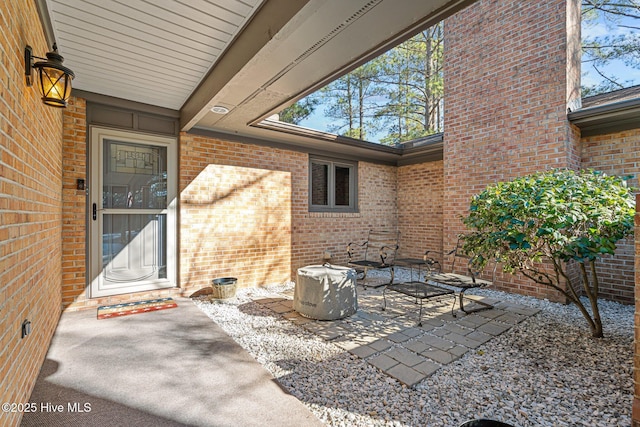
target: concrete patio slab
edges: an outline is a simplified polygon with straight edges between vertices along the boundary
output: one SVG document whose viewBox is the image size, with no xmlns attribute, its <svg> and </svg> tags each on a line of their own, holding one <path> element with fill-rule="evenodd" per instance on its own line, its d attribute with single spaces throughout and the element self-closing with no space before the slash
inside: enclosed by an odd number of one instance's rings
<svg viewBox="0 0 640 427">
<path fill-rule="evenodd" d="M 30 399 L 39 406 L 46 404 L 63 405 L 63 412 L 38 411 L 24 414 L 23 426 L 252 426 L 318 426 L 323 425 L 300 401 L 284 391 L 270 373 L 188 299 L 178 299 L 178 308 L 102 320 L 97 320 L 95 310 L 63 313 Z M 275 308 L 280 309 L 282 303 L 277 301 Z"/>
</svg>

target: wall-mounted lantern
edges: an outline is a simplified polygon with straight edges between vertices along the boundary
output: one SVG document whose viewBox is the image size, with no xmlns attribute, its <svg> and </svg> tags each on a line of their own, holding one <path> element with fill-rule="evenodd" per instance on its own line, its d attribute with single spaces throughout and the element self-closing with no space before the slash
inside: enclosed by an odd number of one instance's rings
<svg viewBox="0 0 640 427">
<path fill-rule="evenodd" d="M 52 52 L 46 53 L 46 58 L 37 57 L 32 54 L 32 49 L 29 45 L 25 47 L 25 73 L 27 86 L 33 86 L 33 79 L 32 70 L 36 69 L 36 78 L 41 95 L 43 103 L 50 106 L 62 108 L 66 107 L 69 98 L 71 93 L 71 81 L 75 76 L 72 70 L 62 65 L 63 57 L 58 54 L 56 44 L 54 43 Z M 34 58 L 44 60 L 34 63 Z"/>
</svg>

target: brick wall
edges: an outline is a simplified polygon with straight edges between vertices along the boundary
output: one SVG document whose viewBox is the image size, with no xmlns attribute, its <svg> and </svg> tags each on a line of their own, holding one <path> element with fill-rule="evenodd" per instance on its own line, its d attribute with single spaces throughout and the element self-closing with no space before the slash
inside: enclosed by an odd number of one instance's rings
<svg viewBox="0 0 640 427">
<path fill-rule="evenodd" d="M 210 285 L 212 279 L 218 277 L 238 277 L 238 287 L 250 287 L 287 281 L 291 270 L 291 239 L 292 183 L 294 174 L 300 174 L 307 157 L 303 154 L 245 144 L 234 143 L 208 138 L 182 134 L 180 140 L 180 240 L 180 281 L 183 288 L 196 290 Z"/>
<path fill-rule="evenodd" d="M 442 252 L 443 248 L 442 222 L 443 218 L 443 195 L 444 191 L 443 178 L 443 161 L 398 167 L 398 220 L 401 236 L 400 253 L 402 257 L 421 258 L 426 250 Z"/>
<path fill-rule="evenodd" d="M 338 264 L 346 263 L 346 245 L 352 241 L 365 241 L 368 229 L 397 229 L 397 211 L 396 168 L 361 162 L 358 167 L 359 199 L 360 213 L 309 213 L 308 208 L 308 154 L 185 134 L 181 136 L 180 217 L 180 264 L 181 286 L 195 290 L 208 285 L 212 277 L 239 277 L 238 286 L 249 287 L 294 280 L 297 269 L 305 265 L 323 263 L 323 252 L 328 251 L 333 255 L 331 262 Z"/>
<path fill-rule="evenodd" d="M 369 230 L 398 230 L 397 208 L 397 167 L 362 162 L 358 163 L 358 201 L 359 211 L 355 213 L 326 213 L 308 212 L 308 164 L 301 165 L 301 174 L 294 177 L 294 206 L 292 218 L 293 227 L 292 246 L 292 276 L 294 280 L 298 268 L 306 265 L 322 263 L 323 252 L 328 251 L 332 256 L 330 263 L 344 265 L 347 261 L 346 247 L 350 242 L 361 243 L 365 241 Z M 363 255 L 355 252 L 354 257 Z"/>
<path fill-rule="evenodd" d="M 582 160 L 582 168 L 598 170 L 611 175 L 624 176 L 633 176 L 628 182 L 632 188 L 640 188 L 640 165 L 638 161 L 640 154 L 640 129 L 636 129 L 612 134 L 582 138 L 581 144 Z M 601 281 L 600 292 L 601 297 L 631 304 L 634 300 L 634 249 L 633 238 L 629 238 L 619 243 L 615 258 L 607 257 L 598 265 L 598 273 Z"/>
<path fill-rule="evenodd" d="M 19 0 L 0 1 L 0 149 L 0 402 L 24 403 L 28 400 L 61 312 L 61 245 L 62 201 L 61 197 L 62 111 L 43 105 L 35 87 L 26 87 L 24 75 L 24 48 L 29 43 L 36 55 L 42 56 L 49 50 L 42 31 L 34 2 Z M 21 413 L 0 413 L 0 425 L 19 425 Z M 21 325 L 24 319 L 31 320 L 32 333 L 21 339 Z"/>
<path fill-rule="evenodd" d="M 580 36 L 573 23 L 578 6 L 575 0 L 549 0 L 541 2 L 516 2 L 508 0 L 480 0 L 445 21 L 446 42 L 444 75 L 445 81 L 444 199 L 443 222 L 445 247 L 453 247 L 457 234 L 465 230 L 459 218 L 467 212 L 471 197 L 490 184 L 541 170 L 560 167 L 579 167 L 578 133 L 568 122 L 566 116 L 567 107 L 578 93 L 576 86 L 576 58 L 566 52 L 575 51 Z M 503 276 L 496 287 L 540 297 L 557 298 L 556 294 L 515 276 Z"/>
<path fill-rule="evenodd" d="M 86 103 L 84 99 L 72 97 L 67 107 L 63 113 L 64 122 L 63 143 L 63 164 L 62 187 L 63 206 L 62 227 L 62 273 L 63 277 L 62 300 L 64 306 L 69 306 L 75 303 L 80 306 L 86 296 L 86 232 L 86 191 L 77 189 L 77 179 L 87 179 L 87 144 Z"/>
<path fill-rule="evenodd" d="M 635 253 L 635 299 L 634 330 L 634 361 L 633 365 L 634 391 L 634 398 L 632 408 L 632 427 L 640 427 L 640 340 L 637 338 L 640 337 L 640 196 L 636 195 L 635 231 L 634 245 Z"/>
</svg>

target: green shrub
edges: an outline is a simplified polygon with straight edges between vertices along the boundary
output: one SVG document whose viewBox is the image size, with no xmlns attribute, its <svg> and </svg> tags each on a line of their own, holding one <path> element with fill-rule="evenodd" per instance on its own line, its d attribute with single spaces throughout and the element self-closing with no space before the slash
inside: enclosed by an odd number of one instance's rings
<svg viewBox="0 0 640 427">
<path fill-rule="evenodd" d="M 472 199 L 469 215 L 462 220 L 472 232 L 466 236 L 465 251 L 481 255 L 480 262 L 485 262 L 491 257 L 497 258 L 502 264 L 504 271 L 512 273 L 519 272 L 537 283 L 549 286 L 563 293 L 569 300 L 577 305 L 587 321 L 594 337 L 603 337 L 603 330 L 598 308 L 598 291 L 599 283 L 595 263 L 603 254 L 614 254 L 617 242 L 633 231 L 635 207 L 633 192 L 627 187 L 625 179 L 594 171 L 550 170 L 490 186 Z M 571 279 L 566 267 L 576 261 L 580 272 L 580 280 Z M 588 298 L 591 306 L 590 314 L 580 299 L 581 287 Z"/>
</svg>

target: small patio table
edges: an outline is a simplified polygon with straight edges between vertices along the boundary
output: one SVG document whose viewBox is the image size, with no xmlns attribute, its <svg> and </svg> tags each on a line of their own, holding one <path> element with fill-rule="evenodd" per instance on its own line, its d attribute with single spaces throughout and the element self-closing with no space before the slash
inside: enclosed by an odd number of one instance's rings
<svg viewBox="0 0 640 427">
<path fill-rule="evenodd" d="M 387 285 L 383 291 L 383 310 L 386 310 L 387 303 L 386 300 L 386 291 L 392 291 L 415 299 L 415 303 L 420 305 L 418 326 L 422 326 L 422 321 L 423 301 L 433 299 L 440 298 L 449 295 L 453 295 L 455 305 L 455 291 L 441 286 L 420 281 L 420 277 L 422 266 L 426 266 L 427 262 L 422 259 L 412 258 L 396 259 L 396 265 L 405 266 L 409 267 L 410 271 L 410 281 L 406 282 Z M 413 280 L 414 268 L 418 269 L 418 280 Z"/>
</svg>

